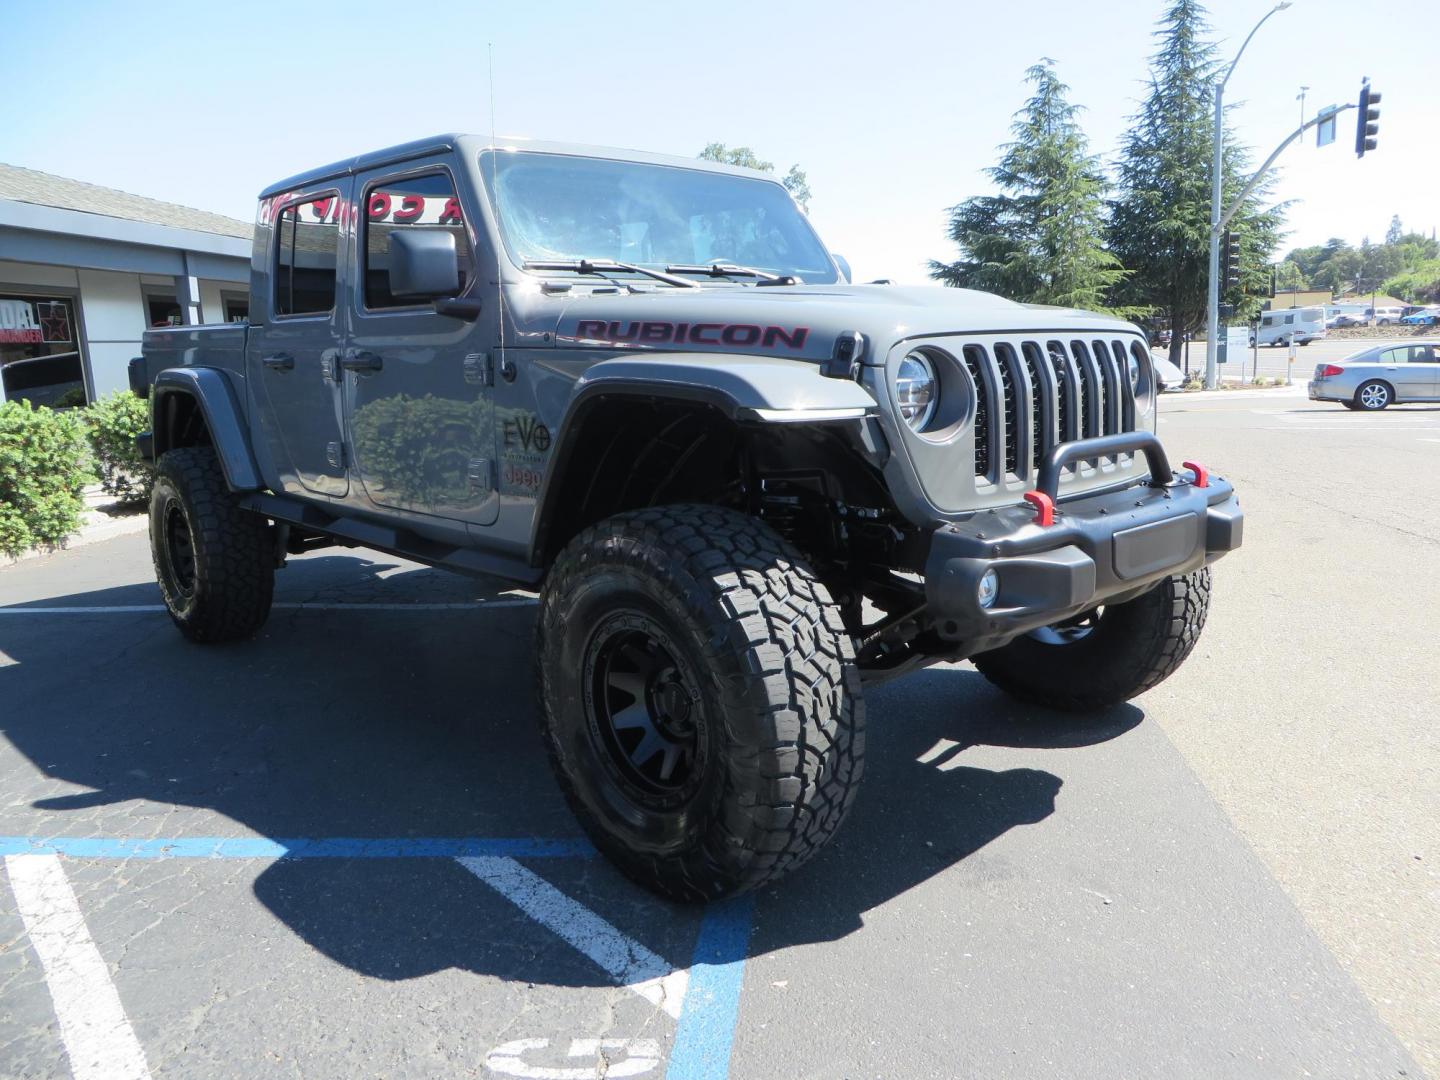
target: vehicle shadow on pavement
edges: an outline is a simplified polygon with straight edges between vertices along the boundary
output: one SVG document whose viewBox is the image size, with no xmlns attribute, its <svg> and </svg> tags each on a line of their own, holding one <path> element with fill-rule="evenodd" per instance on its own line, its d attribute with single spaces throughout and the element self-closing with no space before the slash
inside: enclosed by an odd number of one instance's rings
<svg viewBox="0 0 1440 1080">
<path fill-rule="evenodd" d="M 427 612 L 278 609 L 254 642 L 205 649 L 185 642 L 162 614 L 9 617 L 0 621 L 0 701 L 7 702 L 0 729 L 30 763 L 0 757 L 0 835 L 81 837 L 235 835 L 235 826 L 269 838 L 576 837 L 579 831 L 554 783 L 538 735 L 532 689 L 533 606 Z M 785 901 L 751 946 L 759 951 L 847 935 L 862 925 L 865 912 L 969 859 L 997 837 L 1052 815 L 1062 778 L 1035 768 L 988 769 L 955 760 L 968 747 L 1050 748 L 1103 743 L 1137 726 L 1143 714 L 1131 706 L 1080 720 L 1016 705 L 966 667 L 922 672 L 870 695 L 867 775 L 854 811 L 837 840 L 803 870 L 772 887 Z M 457 967 L 525 983 L 608 987 L 606 975 L 450 859 L 286 858 L 268 864 L 255 881 L 254 895 L 289 929 L 326 956 L 360 973 L 392 981 Z M 556 858 L 526 862 L 536 873 L 675 965 L 687 965 L 702 909 L 669 905 L 629 883 L 601 859 Z M 277 602 L 458 603 L 499 595 L 484 584 L 435 571 L 337 556 L 298 559 L 277 581 Z M 134 585 L 51 598 L 34 606 L 105 606 L 156 603 L 154 585 Z M 955 745 L 920 763 L 941 739 Z"/>
<path fill-rule="evenodd" d="M 1137 727 L 1145 714 L 1128 703 L 1097 714 L 1075 716 L 1012 701 L 968 666 L 931 668 L 870 694 L 866 773 L 856 807 L 836 840 L 811 864 L 777 886 L 787 902 L 767 912 L 751 945 L 757 952 L 801 942 L 838 939 L 862 927 L 864 913 L 977 856 L 989 844 L 1011 830 L 1042 822 L 1054 812 L 1063 777 L 1039 768 L 990 769 L 971 764 L 965 753 L 970 748 L 1064 749 L 1084 747 L 1114 739 Z M 977 879 L 998 872 L 992 867 L 967 869 Z"/>
</svg>

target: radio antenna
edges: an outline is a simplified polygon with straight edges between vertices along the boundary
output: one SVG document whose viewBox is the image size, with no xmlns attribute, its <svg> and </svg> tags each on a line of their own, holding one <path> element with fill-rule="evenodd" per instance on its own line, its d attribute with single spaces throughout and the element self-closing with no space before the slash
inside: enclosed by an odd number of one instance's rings
<svg viewBox="0 0 1440 1080">
<path fill-rule="evenodd" d="M 487 42 L 489 81 L 491 144 L 491 181 L 498 236 L 500 228 L 500 190 L 498 182 L 498 149 L 496 141 L 493 42 Z M 498 372 L 503 373 L 507 370 L 505 358 L 505 321 L 501 250 L 497 247 L 495 252 L 496 264 L 497 306 L 499 321 L 499 356 Z"/>
</svg>

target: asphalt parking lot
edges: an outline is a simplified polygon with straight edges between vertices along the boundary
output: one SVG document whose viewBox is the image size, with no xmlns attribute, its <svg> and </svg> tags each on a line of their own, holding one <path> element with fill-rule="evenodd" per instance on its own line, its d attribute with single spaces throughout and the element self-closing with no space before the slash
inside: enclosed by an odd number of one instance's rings
<svg viewBox="0 0 1440 1080">
<path fill-rule="evenodd" d="M 1199 459 L 1236 482 L 1248 512 L 1246 547 L 1218 565 L 1212 622 L 1184 670 L 1132 705 L 1078 720 L 1010 703 L 966 665 L 939 667 L 871 692 L 866 787 L 840 838 L 804 870 L 756 896 L 704 909 L 671 906 L 630 885 L 588 849 L 548 774 L 531 704 L 531 599 L 379 555 L 324 551 L 293 560 L 277 580 L 277 609 L 255 642 L 209 650 L 184 643 L 161 611 L 143 536 L 124 537 L 0 570 L 0 853 L 0 1075 L 19 1077 L 675 1077 L 1390 1077 L 1440 1072 L 1440 843 L 1437 539 L 1427 517 L 1440 502 L 1440 410 L 1412 406 L 1364 416 L 1266 391 L 1165 399 L 1161 431 L 1175 458 Z"/>
</svg>

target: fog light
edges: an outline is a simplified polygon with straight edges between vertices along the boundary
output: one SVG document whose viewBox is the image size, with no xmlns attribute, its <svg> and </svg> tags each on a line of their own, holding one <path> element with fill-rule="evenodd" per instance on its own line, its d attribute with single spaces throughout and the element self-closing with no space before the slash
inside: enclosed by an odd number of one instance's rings
<svg viewBox="0 0 1440 1080">
<path fill-rule="evenodd" d="M 999 581 L 997 571 L 992 568 L 986 570 L 979 581 L 977 589 L 977 598 L 980 608 L 988 610 L 994 603 L 998 594 Z"/>
</svg>

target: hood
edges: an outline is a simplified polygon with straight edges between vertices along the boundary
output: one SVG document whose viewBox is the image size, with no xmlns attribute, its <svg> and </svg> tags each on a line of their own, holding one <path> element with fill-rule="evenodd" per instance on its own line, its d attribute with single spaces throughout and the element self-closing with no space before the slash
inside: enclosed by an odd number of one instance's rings
<svg viewBox="0 0 1440 1080">
<path fill-rule="evenodd" d="M 1073 309 L 1020 304 L 989 293 L 943 287 L 908 287 L 836 284 L 763 287 L 727 286 L 690 289 L 663 287 L 632 293 L 575 289 L 569 293 L 548 296 L 532 284 L 506 288 L 514 341 L 539 342 L 551 334 L 558 348 L 741 352 L 817 360 L 830 356 L 838 334 L 859 330 L 874 344 L 871 363 L 881 361 L 885 352 L 901 339 L 953 333 L 1029 333 L 1075 329 L 1135 330 L 1130 324 L 1107 315 Z"/>
</svg>

